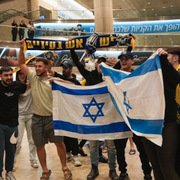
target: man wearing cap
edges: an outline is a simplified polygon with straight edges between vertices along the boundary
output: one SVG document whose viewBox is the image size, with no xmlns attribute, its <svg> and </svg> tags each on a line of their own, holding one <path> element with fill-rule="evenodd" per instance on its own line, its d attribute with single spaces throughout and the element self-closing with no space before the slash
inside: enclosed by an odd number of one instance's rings
<svg viewBox="0 0 180 180">
<path fill-rule="evenodd" d="M 74 35 L 78 35 L 79 36 L 83 34 L 84 36 L 85 34 L 85 28 L 84 30 L 80 29 L 82 28 L 82 25 L 80 24 L 77 25 L 77 30 L 73 30 L 77 32 L 78 33 L 74 33 Z"/>
<path fill-rule="evenodd" d="M 88 71 L 82 63 L 80 63 L 77 55 L 74 50 L 71 50 L 71 56 L 75 65 L 76 65 L 78 69 L 82 76 L 86 79 L 86 84 L 84 85 L 94 85 L 103 82 L 102 75 L 101 70 L 100 72 L 99 64 L 102 62 L 106 62 L 106 59 L 103 57 L 99 57 L 95 65 L 96 66 L 94 70 L 90 71 Z M 98 166 L 98 165 L 101 160 L 102 163 L 102 159 L 103 157 L 103 162 L 107 162 L 107 161 L 103 155 L 99 155 L 99 141 L 97 140 L 90 140 L 89 142 L 90 148 L 90 152 L 91 166 L 92 164 L 91 170 L 87 177 L 87 180 L 93 180 L 99 175 Z M 116 152 L 114 142 L 113 140 L 105 140 L 107 148 L 108 154 L 108 162 L 110 170 L 109 171 L 109 176 L 110 176 L 112 180 L 118 180 L 118 176 L 117 176 L 115 168 L 116 168 L 116 160 L 115 162 Z M 88 53 L 87 50 L 86 51 L 85 55 Z"/>
<path fill-rule="evenodd" d="M 72 160 L 72 158 L 74 162 L 74 166 L 80 166 L 82 165 L 78 158 L 78 154 L 79 150 L 78 145 L 78 139 L 76 138 L 64 137 L 64 142 L 66 146 L 66 161 L 68 162 Z M 50 72 L 52 76 L 60 78 L 64 80 L 70 81 L 73 84 L 77 85 L 81 85 L 72 75 L 72 68 L 73 66 L 71 62 L 69 61 L 65 61 L 62 63 L 61 64 L 63 72 L 63 75 L 60 74 L 56 72 L 51 68 Z M 72 150 L 73 158 L 70 152 Z"/>
<path fill-rule="evenodd" d="M 127 164 L 125 160 L 125 151 L 126 145 L 128 138 L 124 138 L 126 139 L 118 139 L 114 140 L 117 152 L 117 161 L 119 165 L 119 169 L 121 172 L 120 177 L 119 175 L 119 180 L 129 180 L 128 174 L 126 173 L 127 171 L 126 166 L 127 168 Z M 144 179 L 147 180 L 151 180 L 152 178 L 150 174 L 151 174 L 151 167 L 143 145 L 142 137 L 136 136 L 134 133 L 133 135 L 133 140 L 137 147 L 138 152 L 139 150 L 139 155 L 142 165 L 142 167 L 144 175 Z M 121 61 L 118 61 L 114 67 L 116 69 L 120 69 L 127 72 L 131 72 L 133 71 L 131 68 L 132 64 L 134 64 L 133 54 L 131 52 L 131 47 L 129 46 L 127 50 L 128 51 L 123 51 L 118 58 Z"/>
<path fill-rule="evenodd" d="M 52 69 L 50 71 L 51 75 L 55 77 L 61 78 L 61 79 L 70 81 L 71 82 L 76 85 L 82 85 L 74 78 L 73 78 L 72 74 L 72 70 L 73 64 L 69 61 L 65 60 L 67 61 L 65 61 L 59 65 L 62 66 L 63 74 L 63 75 L 60 74 L 56 72 Z"/>
</svg>

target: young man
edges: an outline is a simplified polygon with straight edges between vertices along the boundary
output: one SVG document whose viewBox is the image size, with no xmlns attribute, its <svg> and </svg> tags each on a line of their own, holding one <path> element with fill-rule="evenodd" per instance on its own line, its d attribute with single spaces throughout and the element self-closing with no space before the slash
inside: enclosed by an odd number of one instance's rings
<svg viewBox="0 0 180 180">
<path fill-rule="evenodd" d="M 102 74 L 100 71 L 99 64 L 102 62 L 106 62 L 106 59 L 103 57 L 98 58 L 98 61 L 97 61 L 95 70 L 90 71 L 86 70 L 83 64 L 79 62 L 79 60 L 74 50 L 71 50 L 71 55 L 74 63 L 77 67 L 82 76 L 86 79 L 86 84 L 84 85 L 94 85 L 103 82 L 102 78 Z M 93 180 L 99 175 L 98 166 L 99 161 L 107 162 L 107 161 L 102 154 L 100 157 L 99 152 L 99 141 L 97 140 L 91 140 L 89 141 L 90 149 L 90 153 L 91 163 L 92 167 L 90 172 L 87 177 L 87 180 Z M 118 180 L 118 176 L 117 176 L 115 168 L 116 168 L 116 163 L 115 159 L 116 155 L 116 152 L 113 140 L 106 140 L 106 144 L 108 153 L 108 162 L 110 170 L 109 171 L 109 175 L 112 180 Z"/>
<path fill-rule="evenodd" d="M 180 49 L 175 47 L 173 48 L 167 49 L 167 52 L 162 49 L 158 49 L 158 53 L 160 57 L 160 61 L 162 70 L 163 82 L 164 86 L 165 106 L 165 113 L 163 130 L 162 131 L 163 143 L 161 147 L 158 146 L 146 139 L 143 140 L 144 146 L 150 161 L 152 165 L 154 176 L 156 180 L 169 180 L 171 179 L 176 180 L 180 180 L 180 178 L 175 170 L 176 153 L 180 153 L 177 150 L 178 139 L 179 139 L 177 124 L 177 104 L 175 100 L 175 95 L 177 86 L 180 82 L 180 76 L 176 69 L 178 66 L 180 55 Z"/>
<path fill-rule="evenodd" d="M 178 135 L 179 139 L 178 142 L 178 146 L 176 155 L 175 168 L 176 171 L 180 178 L 180 152 L 179 154 L 180 150 L 180 95 L 179 97 L 180 93 L 180 84 L 178 84 L 176 88 L 176 93 L 175 98 L 177 105 L 177 115 L 178 131 Z M 176 70 L 176 72 L 177 70 L 179 74 L 180 72 L 180 48 L 176 47 L 172 47 L 174 48 L 170 48 L 166 49 L 166 51 L 168 54 L 167 58 L 168 60 Z"/>
<path fill-rule="evenodd" d="M 180 84 L 178 84 L 176 88 L 176 93 L 175 98 L 177 105 L 177 115 L 178 131 L 178 135 L 179 139 L 178 142 L 178 146 L 176 155 L 175 168 L 176 171 L 180 178 L 180 152 L 179 154 L 180 150 Z M 180 72 L 180 48 L 176 47 L 174 48 L 170 48 L 166 49 L 167 54 L 168 52 L 168 57 L 167 57 L 169 61 L 172 65 L 176 71 L 178 71 L 179 74 Z"/>
<path fill-rule="evenodd" d="M 85 29 L 82 30 L 82 28 L 81 30 L 82 26 L 83 25 L 79 24 L 78 23 L 77 28 L 78 29 L 72 31 L 78 32 L 73 34 L 76 36 L 86 35 L 85 34 Z"/>
<path fill-rule="evenodd" d="M 117 152 L 117 161 L 119 165 L 119 169 L 121 172 L 120 177 L 119 175 L 119 180 L 129 180 L 128 174 L 126 173 L 127 171 L 126 166 L 127 168 L 127 164 L 125 160 L 125 149 L 127 142 L 128 138 L 124 138 L 126 139 L 118 139 L 114 140 Z M 152 178 L 150 174 L 151 174 L 151 167 L 143 145 L 142 138 L 143 137 L 136 136 L 134 133 L 133 135 L 133 140 L 136 145 L 139 152 L 139 156 L 142 164 L 142 167 L 144 175 L 144 179 L 147 180 L 151 180 Z M 130 50 L 132 49 L 129 47 L 128 46 L 128 50 L 121 53 L 121 54 L 118 58 L 121 60 L 119 61 L 118 61 L 114 67 L 116 69 L 120 69 L 127 72 L 132 72 L 132 66 L 134 63 L 133 55 Z"/>
<path fill-rule="evenodd" d="M 79 149 L 78 146 L 78 140 L 77 138 L 65 137 L 64 138 L 64 142 L 66 146 L 66 156 L 67 162 L 71 161 L 73 158 L 74 163 L 74 166 L 80 166 L 83 164 L 79 161 L 78 156 Z M 65 61 L 60 65 L 62 66 L 63 74 L 63 75 L 60 74 L 56 72 L 51 68 L 51 70 L 49 72 L 53 75 L 51 76 L 57 77 L 70 82 L 73 84 L 77 85 L 81 85 L 72 75 L 72 68 L 73 66 L 71 62 L 69 61 Z M 73 157 L 72 159 L 72 156 L 70 152 L 72 151 Z"/>
<path fill-rule="evenodd" d="M 34 141 L 33 141 L 31 128 L 32 120 L 32 100 L 31 87 L 29 82 L 27 82 L 27 77 L 19 70 L 16 74 L 16 81 L 26 84 L 27 86 L 26 92 L 20 96 L 18 103 L 19 118 L 18 119 L 19 124 L 18 127 L 18 140 L 17 142 L 15 155 L 14 164 L 15 165 L 21 149 L 21 146 L 24 134 L 24 130 L 26 129 L 28 142 L 29 142 L 29 157 L 30 163 L 33 168 L 38 168 L 39 166 L 37 162 L 36 151 L 36 146 L 34 145 Z M 15 166 L 13 170 L 14 172 L 15 170 Z"/>
<path fill-rule="evenodd" d="M 8 66 L 3 66 L 0 70 L 0 79 L 1 77 L 0 84 L 0 135 L 0 143 L 1 141 L 0 150 L 0 180 L 3 180 L 2 174 L 3 168 L 3 162 L 4 150 L 6 153 L 5 161 L 6 179 L 9 180 L 16 180 L 12 173 L 13 168 L 14 158 L 16 147 L 18 132 L 18 103 L 19 95 L 24 93 L 26 90 L 26 84 L 23 84 L 19 82 L 13 82 L 13 78 L 12 69 Z"/>
<path fill-rule="evenodd" d="M 19 59 L 18 57 L 20 67 L 22 72 L 26 75 L 31 84 L 32 95 L 33 101 L 33 108 L 32 113 L 33 111 L 32 124 L 32 134 L 35 146 L 37 147 L 37 154 L 43 171 L 41 179 L 49 179 L 50 173 L 51 175 L 51 170 L 48 169 L 46 162 L 46 155 L 45 146 L 48 142 L 48 140 L 56 145 L 58 154 L 61 161 L 62 167 L 63 173 L 64 171 L 64 176 L 66 180 L 70 180 L 72 177 L 71 171 L 67 168 L 66 163 L 66 149 L 63 141 L 63 137 L 59 136 L 54 136 L 54 129 L 52 115 L 52 92 L 51 87 L 49 83 L 50 76 L 48 76 L 48 68 L 49 70 L 48 61 L 45 59 L 38 59 L 36 60 L 35 69 L 36 73 L 30 70 L 29 69 L 25 63 L 25 60 L 23 52 L 23 46 L 24 40 L 23 40 L 21 41 L 20 42 L 20 46 Z"/>
</svg>

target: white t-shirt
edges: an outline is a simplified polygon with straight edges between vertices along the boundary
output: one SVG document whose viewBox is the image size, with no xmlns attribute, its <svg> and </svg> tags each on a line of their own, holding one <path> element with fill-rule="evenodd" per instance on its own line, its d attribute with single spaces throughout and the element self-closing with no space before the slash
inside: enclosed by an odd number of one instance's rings
<svg viewBox="0 0 180 180">
<path fill-rule="evenodd" d="M 28 29 L 30 29 L 32 32 L 34 30 L 34 26 L 33 26 L 29 24 L 27 25 Z"/>
<path fill-rule="evenodd" d="M 31 89 L 28 89 L 24 94 L 20 96 L 18 104 L 19 111 L 19 115 L 25 115 L 32 114 L 32 100 Z"/>
</svg>

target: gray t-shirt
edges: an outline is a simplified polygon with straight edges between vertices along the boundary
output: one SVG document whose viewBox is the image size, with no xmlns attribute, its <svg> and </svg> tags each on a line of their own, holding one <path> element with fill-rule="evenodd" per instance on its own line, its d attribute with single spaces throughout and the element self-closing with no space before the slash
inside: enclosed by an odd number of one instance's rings
<svg viewBox="0 0 180 180">
<path fill-rule="evenodd" d="M 31 89 L 28 89 L 24 94 L 20 95 L 18 105 L 19 115 L 22 116 L 20 115 L 25 115 L 32 114 L 32 100 Z"/>
</svg>

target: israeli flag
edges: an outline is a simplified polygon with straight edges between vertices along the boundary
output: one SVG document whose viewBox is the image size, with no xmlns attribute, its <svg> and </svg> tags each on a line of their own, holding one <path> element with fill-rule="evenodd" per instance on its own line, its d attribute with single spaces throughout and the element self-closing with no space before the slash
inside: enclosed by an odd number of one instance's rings
<svg viewBox="0 0 180 180">
<path fill-rule="evenodd" d="M 132 137 L 132 133 L 122 118 L 117 111 L 112 102 L 105 82 L 92 86 L 81 86 L 63 83 L 64 82 L 55 81 L 52 83 L 53 103 L 53 121 L 54 125 L 55 135 L 59 135 L 73 137 L 81 139 L 93 140 L 110 139 L 118 139 L 123 138 Z"/>
<path fill-rule="evenodd" d="M 130 74 L 126 72 L 120 70 L 116 70 L 102 63 L 101 63 L 100 67 L 102 71 L 114 104 L 116 108 L 119 113 L 123 118 L 128 126 L 136 135 L 145 137 L 154 143 L 160 146 L 162 145 L 162 130 L 164 121 L 165 105 L 164 92 L 162 74 L 161 66 L 159 57 L 156 53 Z"/>
</svg>

